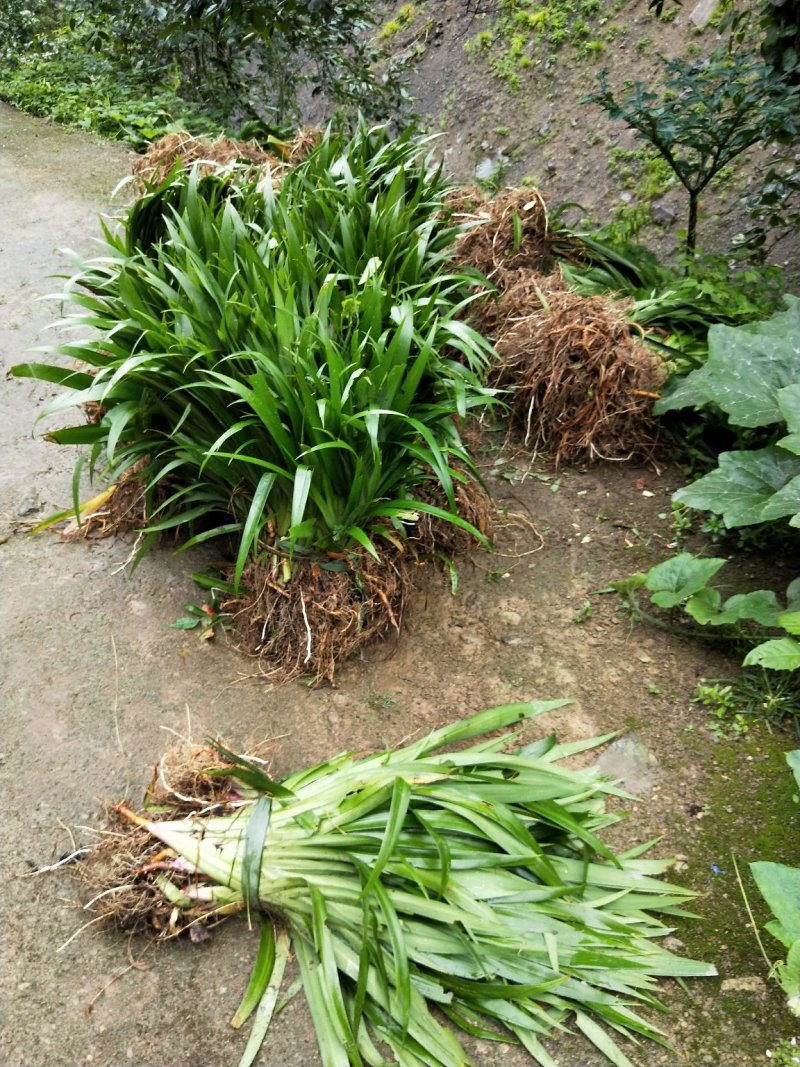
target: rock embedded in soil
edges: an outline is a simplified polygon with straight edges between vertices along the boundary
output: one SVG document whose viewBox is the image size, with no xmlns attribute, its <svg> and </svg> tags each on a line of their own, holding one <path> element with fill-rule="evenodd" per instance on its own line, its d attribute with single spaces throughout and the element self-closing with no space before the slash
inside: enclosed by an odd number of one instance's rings
<svg viewBox="0 0 800 1067">
<path fill-rule="evenodd" d="M 657 759 L 643 742 L 637 733 L 631 732 L 616 739 L 601 756 L 597 764 L 599 772 L 618 781 L 625 790 L 638 796 L 646 796 L 651 792 L 659 770 Z"/>
</svg>

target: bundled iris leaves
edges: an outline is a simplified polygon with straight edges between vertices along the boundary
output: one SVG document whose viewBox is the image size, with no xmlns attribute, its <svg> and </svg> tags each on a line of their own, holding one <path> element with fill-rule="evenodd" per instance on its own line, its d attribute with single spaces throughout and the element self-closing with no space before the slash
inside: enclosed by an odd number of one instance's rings
<svg viewBox="0 0 800 1067">
<path fill-rule="evenodd" d="M 69 284 L 66 299 L 72 310 L 62 325 L 92 333 L 55 349 L 80 369 L 32 362 L 15 367 L 14 374 L 42 378 L 66 389 L 43 413 L 89 404 L 96 421 L 49 433 L 55 443 L 88 445 L 88 465 L 115 480 L 134 470 L 145 494 L 146 546 L 164 530 L 177 528 L 189 545 L 225 534 L 236 540 L 234 586 L 238 588 L 244 566 L 266 547 L 288 556 L 363 548 L 376 556 L 375 536 L 402 538 L 421 511 L 460 524 L 455 487 L 475 473 L 453 419 L 489 399 L 480 378 L 492 348 L 457 317 L 470 296 L 470 275 L 444 268 L 456 231 L 441 214 L 445 187 L 441 172 L 420 159 L 420 147 L 408 133 L 397 139 L 362 124 L 349 140 L 329 132 L 307 159 L 273 185 L 270 175 L 237 170 L 207 175 L 179 170 L 131 207 L 120 232 L 104 229 L 104 256 L 89 262 Z"/>
<path fill-rule="evenodd" d="M 238 1027 L 254 1009 L 257 1015 L 242 1065 L 252 1063 L 278 1001 L 287 959 L 295 956 L 318 1038 L 323 1067 L 400 1064 L 404 1067 L 459 1067 L 470 1060 L 439 1013 L 473 1036 L 521 1043 L 540 1067 L 556 1064 L 541 1040 L 553 1030 L 576 1026 L 618 1067 L 631 1064 L 615 1038 L 663 1038 L 657 1028 L 638 1013 L 638 1006 L 656 1008 L 655 977 L 697 977 L 716 973 L 706 964 L 674 956 L 656 943 L 670 929 L 655 915 L 680 916 L 691 892 L 658 879 L 670 861 L 643 859 L 641 847 L 615 857 L 596 834 L 620 818 L 605 811 L 604 798 L 622 794 L 591 771 L 569 771 L 558 762 L 609 738 L 558 746 L 552 736 L 507 754 L 514 731 L 451 752 L 445 749 L 566 704 L 556 701 L 501 706 L 469 717 L 402 748 L 360 760 L 345 754 L 274 783 L 259 764 L 220 747 L 217 764 L 196 781 L 216 782 L 215 792 L 201 787 L 197 811 L 185 814 L 186 797 L 172 773 L 172 812 L 183 809 L 183 817 L 168 821 L 117 808 L 133 824 L 132 835 L 152 834 L 151 856 L 131 856 L 128 884 L 96 885 L 97 906 L 118 907 L 126 893 L 146 897 L 151 913 L 198 924 L 239 909 L 262 921 L 261 946 L 252 979 L 233 1024 Z M 162 788 L 157 814 L 169 815 Z"/>
</svg>

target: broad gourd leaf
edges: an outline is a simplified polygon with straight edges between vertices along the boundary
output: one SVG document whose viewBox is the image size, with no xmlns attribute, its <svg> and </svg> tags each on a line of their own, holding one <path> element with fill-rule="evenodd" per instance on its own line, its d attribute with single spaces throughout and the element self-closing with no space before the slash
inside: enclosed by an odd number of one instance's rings
<svg viewBox="0 0 800 1067">
<path fill-rule="evenodd" d="M 787 424 L 789 435 L 777 442 L 781 447 L 800 456 L 800 383 L 795 383 L 779 391 L 777 395 L 777 401 L 782 414 Z"/>
<path fill-rule="evenodd" d="M 717 621 L 721 614 L 721 596 L 718 590 L 713 588 L 703 588 L 691 596 L 685 605 L 685 611 L 697 622 L 703 626 L 709 623 L 718 624 Z"/>
<path fill-rule="evenodd" d="M 797 460 L 798 472 L 796 476 L 792 478 L 768 500 L 763 509 L 762 514 L 763 520 L 767 521 L 791 516 L 788 523 L 792 526 L 800 526 L 800 460 Z"/>
<path fill-rule="evenodd" d="M 788 298 L 788 311 L 778 313 L 764 322 L 735 327 L 718 324 L 711 327 L 708 334 L 709 354 L 704 366 L 688 375 L 684 381 L 654 405 L 654 413 L 661 414 L 670 410 L 712 402 L 724 411 L 733 425 L 755 428 L 782 422 L 785 418 L 778 403 L 778 392 L 796 383 L 800 361 L 800 301 Z"/>
<path fill-rule="evenodd" d="M 767 929 L 789 949 L 800 937 L 800 869 L 768 861 L 758 861 L 750 864 L 751 872 L 761 894 L 774 916 L 774 921 L 768 924 Z"/>
<path fill-rule="evenodd" d="M 720 625 L 731 624 L 745 620 L 750 620 L 767 627 L 777 626 L 778 617 L 783 609 L 779 603 L 773 590 L 755 590 L 748 593 L 734 595 L 725 602 L 718 616 L 710 620 L 712 625 Z"/>
<path fill-rule="evenodd" d="M 786 962 L 778 966 L 778 975 L 781 987 L 788 998 L 788 1006 L 793 1015 L 800 1016 L 800 941 L 795 941 L 789 949 Z"/>
<path fill-rule="evenodd" d="M 677 606 L 690 597 L 700 591 L 725 563 L 725 559 L 720 558 L 698 559 L 690 553 L 682 553 L 655 566 L 648 572 L 645 585 L 652 592 L 651 601 L 659 607 L 668 608 Z"/>
<path fill-rule="evenodd" d="M 785 754 L 785 758 L 787 763 L 791 769 L 798 787 L 800 787 L 800 749 L 796 749 Z"/>
<path fill-rule="evenodd" d="M 773 590 L 758 590 L 732 596 L 722 604 L 719 591 L 712 588 L 703 588 L 691 597 L 685 605 L 685 610 L 694 620 L 702 625 L 722 626 L 735 624 L 740 621 L 751 620 L 769 628 L 779 624 L 779 616 L 783 610 Z"/>
<path fill-rule="evenodd" d="M 761 336 L 781 338 L 792 331 L 796 331 L 800 325 L 800 298 L 786 293 L 782 298 L 787 310 L 776 312 L 769 319 L 747 323 L 739 327 L 743 332 L 756 334 Z"/>
<path fill-rule="evenodd" d="M 661 397 L 653 406 L 653 413 L 659 416 L 669 411 L 690 407 L 700 408 L 713 401 L 713 386 L 706 373 L 706 367 L 704 366 L 679 379 L 675 379 L 667 384 L 664 389 Z"/>
<path fill-rule="evenodd" d="M 777 620 L 777 625 L 781 626 L 787 633 L 800 637 L 800 611 L 793 611 L 781 614 Z"/>
<path fill-rule="evenodd" d="M 743 666 L 750 666 L 757 665 L 767 669 L 776 670 L 795 670 L 800 669 L 800 642 L 791 637 L 785 637 L 766 641 L 753 648 L 747 655 L 743 662 Z"/>
<path fill-rule="evenodd" d="M 720 453 L 718 468 L 690 485 L 677 491 L 672 499 L 694 508 L 722 514 L 725 524 L 729 528 L 756 524 L 765 520 L 765 508 L 775 494 L 800 474 L 800 459 L 776 446 L 771 446 L 758 450 Z M 793 513 L 787 509 L 782 515 Z"/>
</svg>

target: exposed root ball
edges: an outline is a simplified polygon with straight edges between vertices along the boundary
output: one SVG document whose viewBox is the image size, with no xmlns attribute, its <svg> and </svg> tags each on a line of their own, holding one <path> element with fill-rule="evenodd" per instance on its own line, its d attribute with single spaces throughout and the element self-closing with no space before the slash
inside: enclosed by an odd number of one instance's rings
<svg viewBox="0 0 800 1067">
<path fill-rule="evenodd" d="M 73 517 L 61 532 L 61 540 L 100 539 L 140 530 L 146 525 L 145 500 L 145 485 L 141 476 L 145 461 L 140 461 L 123 474 L 117 482 L 82 506 L 80 523 Z"/>
<path fill-rule="evenodd" d="M 577 257 L 573 238 L 551 230 L 546 204 L 539 192 L 531 188 L 506 189 L 489 201 L 479 189 L 473 187 L 460 190 L 449 198 L 448 205 L 454 220 L 473 224 L 456 242 L 453 259 L 458 265 L 477 269 L 489 279 L 493 288 L 469 306 L 469 320 L 472 326 L 493 341 L 504 328 L 511 308 L 516 313 L 525 291 L 537 302 L 537 287 L 549 277 L 558 257 L 570 259 Z M 516 296 L 509 301 L 506 294 L 515 290 Z"/>
<path fill-rule="evenodd" d="M 136 161 L 132 170 L 140 189 L 163 181 L 179 159 L 185 166 L 199 162 L 201 173 L 208 173 L 216 169 L 236 162 L 250 164 L 259 167 L 269 166 L 277 175 L 287 167 L 293 167 L 306 158 L 319 141 L 322 131 L 312 127 L 301 127 L 292 141 L 275 143 L 271 151 L 264 150 L 254 141 L 246 142 L 223 138 L 211 142 L 195 137 L 184 131 L 168 134 L 152 143 L 147 152 Z"/>
<path fill-rule="evenodd" d="M 322 137 L 324 131 L 318 127 L 304 126 L 298 129 L 296 134 L 292 140 L 279 146 L 283 158 L 290 166 L 295 166 L 304 160 L 318 144 Z"/>
<path fill-rule="evenodd" d="M 472 267 L 480 271 L 497 284 L 497 272 L 523 268 L 546 272 L 552 267 L 551 235 L 547 210 L 541 194 L 533 189 L 507 189 L 488 201 L 478 189 L 465 189 L 448 199 L 448 208 L 453 214 L 454 221 L 470 223 L 470 227 L 458 240 L 452 257 L 459 265 Z"/>
<path fill-rule="evenodd" d="M 228 802 L 231 798 L 231 781 L 225 776 L 208 775 L 210 770 L 217 770 L 225 765 L 225 761 L 218 751 L 209 745 L 196 746 L 189 742 L 183 742 L 166 751 L 156 766 L 146 794 L 148 804 L 169 807 L 170 811 L 178 814 L 201 810 L 207 812 Z"/>
<path fill-rule="evenodd" d="M 206 936 L 199 926 L 220 920 L 227 910 L 214 901 L 200 900 L 190 909 L 174 907 L 157 882 L 165 874 L 178 890 L 191 894 L 197 883 L 197 876 L 171 849 L 167 848 L 144 829 L 133 825 L 113 807 L 108 810 L 109 828 L 76 869 L 81 882 L 84 907 L 109 925 L 136 932 L 146 931 L 163 937 L 177 933 L 188 924 L 195 939 Z M 146 808 L 175 820 L 190 815 L 207 816 L 235 811 L 242 802 L 241 784 L 223 772 L 233 763 L 211 745 L 199 746 L 183 740 L 164 753 L 156 767 L 146 793 Z M 247 759 L 267 762 L 249 754 Z"/>
<path fill-rule="evenodd" d="M 273 153 L 265 151 L 253 142 L 236 141 L 224 138 L 211 142 L 193 136 L 186 131 L 167 134 L 151 144 L 147 152 L 136 160 L 132 171 L 141 188 L 146 184 L 158 184 L 164 180 L 179 159 L 186 166 L 200 161 L 202 173 L 207 173 L 215 169 L 236 162 L 251 163 L 260 166 L 267 164 L 279 168 L 284 162 Z"/>
<path fill-rule="evenodd" d="M 76 868 L 81 884 L 84 907 L 95 916 L 100 916 L 106 924 L 133 931 L 152 929 L 161 932 L 168 930 L 172 910 L 152 880 L 146 876 L 147 870 L 164 848 L 144 830 L 124 824 L 112 815 L 112 828 Z"/>
<path fill-rule="evenodd" d="M 354 559 L 331 559 L 294 565 L 294 572 L 287 582 L 282 575 L 283 560 L 276 557 L 272 563 L 250 565 L 245 570 L 242 583 L 251 592 L 223 605 L 221 610 L 231 613 L 234 639 L 242 650 L 259 658 L 262 672 L 270 681 L 281 682 L 306 674 L 319 682 L 333 679 L 336 666 L 372 641 L 400 628 L 410 581 L 410 567 L 403 552 L 391 547 L 381 550 L 380 561 L 361 550 Z"/>
<path fill-rule="evenodd" d="M 631 335 L 629 324 L 614 302 L 601 297 L 584 297 L 562 288 L 558 279 L 545 279 L 522 275 L 500 298 L 499 321 L 495 342 L 500 358 L 491 385 L 511 391 L 510 403 L 515 420 L 524 428 L 526 445 L 553 453 L 556 459 L 619 459 L 648 453 L 654 440 L 654 423 L 649 412 L 665 375 L 660 359 Z"/>
<path fill-rule="evenodd" d="M 402 542 L 389 530 L 390 539 L 373 537 L 381 558 L 377 560 L 364 549 L 341 557 L 294 562 L 294 572 L 287 582 L 283 573 L 285 561 L 276 555 L 271 561 L 246 567 L 242 581 L 249 594 L 223 604 L 221 610 L 231 614 L 235 642 L 246 652 L 259 658 L 263 675 L 274 682 L 283 682 L 303 674 L 319 682 L 333 679 L 336 667 L 373 641 L 400 630 L 414 568 L 428 559 L 464 555 L 473 542 L 470 534 L 447 522 L 422 514 L 413 535 Z M 459 515 L 485 535 L 489 525 L 490 505 L 484 492 L 473 482 L 456 487 Z M 441 499 L 432 496 L 431 502 L 441 505 Z"/>
</svg>

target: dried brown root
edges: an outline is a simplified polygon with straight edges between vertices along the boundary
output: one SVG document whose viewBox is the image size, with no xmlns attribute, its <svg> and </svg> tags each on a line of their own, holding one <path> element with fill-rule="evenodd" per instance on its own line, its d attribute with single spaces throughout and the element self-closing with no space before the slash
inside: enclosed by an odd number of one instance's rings
<svg viewBox="0 0 800 1067">
<path fill-rule="evenodd" d="M 222 605 L 221 610 L 232 615 L 234 641 L 242 651 L 259 658 L 261 673 L 272 682 L 282 683 L 299 676 L 309 676 L 316 684 L 333 680 L 337 666 L 370 644 L 400 630 L 415 568 L 428 561 L 463 556 L 473 542 L 472 535 L 448 522 L 422 513 L 410 538 L 401 541 L 393 531 L 387 531 L 388 537 L 374 536 L 380 559 L 361 548 L 344 556 L 308 561 L 294 560 L 292 577 L 285 579 L 286 560 L 277 555 L 244 569 L 243 585 L 249 592 Z M 491 510 L 487 496 L 477 484 L 470 482 L 456 486 L 458 513 L 484 535 L 488 532 Z M 429 502 L 441 505 L 441 496 L 431 492 Z"/>
<path fill-rule="evenodd" d="M 145 495 L 145 487 L 141 474 L 146 462 L 142 460 L 127 470 L 116 483 L 82 506 L 80 523 L 73 517 L 60 533 L 64 541 L 101 539 L 140 530 L 147 524 Z"/>
<path fill-rule="evenodd" d="M 175 816 L 201 810 L 205 811 L 225 805 L 232 798 L 232 788 L 230 778 L 224 776 L 210 775 L 209 771 L 224 768 L 227 760 L 211 745 L 198 746 L 189 741 L 181 741 L 165 752 L 154 769 L 152 778 L 146 793 L 147 806 L 166 807 Z"/>
<path fill-rule="evenodd" d="M 497 272 L 522 269 L 549 272 L 553 263 L 552 240 L 547 209 L 541 194 L 537 190 L 528 188 L 504 190 L 491 200 L 487 199 L 478 188 L 466 188 L 448 198 L 447 207 L 454 221 L 469 224 L 469 228 L 457 241 L 453 255 L 453 260 L 461 266 L 474 267 L 497 284 Z"/>
<path fill-rule="evenodd" d="M 84 907 L 104 924 L 136 932 L 154 933 L 160 937 L 171 936 L 187 926 L 217 922 L 223 916 L 214 902 L 199 902 L 192 908 L 177 908 L 165 898 L 155 879 L 163 873 L 179 891 L 189 889 L 205 881 L 138 823 L 143 820 L 120 805 L 108 808 L 108 828 L 76 868 L 81 884 Z M 182 740 L 165 753 L 157 764 L 145 797 L 147 810 L 155 818 L 178 819 L 193 813 L 225 812 L 234 808 L 241 800 L 240 788 L 232 777 L 208 773 L 225 769 L 231 763 L 211 745 L 198 746 Z"/>
<path fill-rule="evenodd" d="M 222 610 L 231 614 L 234 643 L 244 652 L 259 658 L 261 673 L 272 682 L 281 683 L 302 675 L 309 676 L 316 682 L 333 679 L 336 666 L 369 643 L 400 627 L 410 582 L 410 566 L 403 551 L 390 544 L 381 547 L 379 561 L 362 549 L 345 559 L 294 561 L 292 576 L 286 581 L 283 572 L 284 560 L 279 557 L 244 568 L 243 585 L 249 592 L 222 605 Z M 340 565 L 345 569 L 328 569 Z"/>
<path fill-rule="evenodd" d="M 84 908 L 101 919 L 102 924 L 137 932 L 148 930 L 163 933 L 169 929 L 172 909 L 152 880 L 152 873 L 147 871 L 164 847 L 144 830 L 126 823 L 112 812 L 110 816 L 110 829 L 90 851 L 87 857 L 75 867 L 81 883 Z"/>
<path fill-rule="evenodd" d="M 151 144 L 147 152 L 136 161 L 132 170 L 140 191 L 148 185 L 158 184 L 164 180 L 179 160 L 186 168 L 197 162 L 203 175 L 234 163 L 250 164 L 259 169 L 268 166 L 278 178 L 284 168 L 294 166 L 306 157 L 319 141 L 322 132 L 311 127 L 302 127 L 291 141 L 275 144 L 275 151 L 264 150 L 254 141 L 247 142 L 222 138 L 212 142 L 195 137 L 184 131 L 168 134 Z"/>
<path fill-rule="evenodd" d="M 556 460 L 618 459 L 650 454 L 655 438 L 655 423 L 651 416 L 652 400 L 664 380 L 663 364 L 657 356 L 632 335 L 630 325 L 617 303 L 602 297 L 584 297 L 564 288 L 559 275 L 544 278 L 522 272 L 500 295 L 495 344 L 501 361 L 492 370 L 490 385 L 510 391 L 513 418 L 524 430 L 526 445 L 552 453 Z"/>
<path fill-rule="evenodd" d="M 298 129 L 296 134 L 292 140 L 277 146 L 286 163 L 294 167 L 307 158 L 318 144 L 322 138 L 324 131 L 318 127 L 304 126 Z"/>
</svg>

